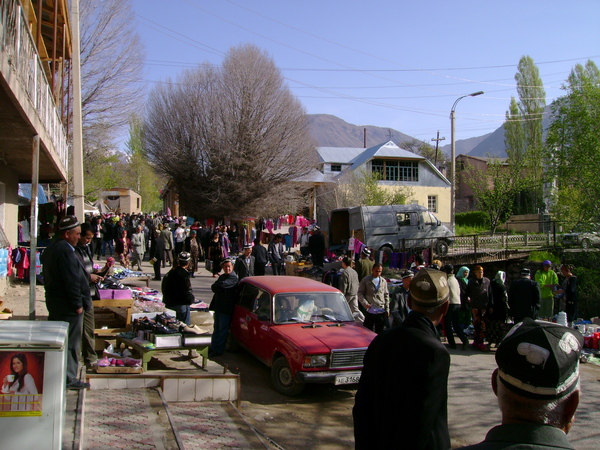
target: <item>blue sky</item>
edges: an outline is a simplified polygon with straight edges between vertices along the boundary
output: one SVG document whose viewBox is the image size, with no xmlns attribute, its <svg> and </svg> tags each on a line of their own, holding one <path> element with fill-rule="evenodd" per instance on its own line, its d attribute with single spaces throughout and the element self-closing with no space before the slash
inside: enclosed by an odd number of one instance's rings
<svg viewBox="0 0 600 450">
<path fill-rule="evenodd" d="M 450 142 L 449 111 L 458 96 L 482 90 L 485 95 L 461 100 L 456 110 L 456 139 L 479 136 L 493 131 L 502 124 L 511 96 L 517 96 L 514 77 L 519 59 L 524 55 L 530 55 L 539 68 L 545 87 L 548 103 L 562 94 L 560 87 L 575 64 L 591 59 L 600 67 L 600 2 L 596 0 L 561 1 L 549 0 L 460 1 L 306 0 L 133 0 L 137 28 L 146 47 L 147 69 L 144 77 L 150 90 L 157 82 L 175 81 L 182 70 L 204 62 L 219 65 L 230 47 L 250 42 L 265 50 L 279 67 L 291 90 L 304 105 L 308 113 L 333 114 L 352 124 L 390 127 L 427 142 L 438 132 Z"/>
</svg>

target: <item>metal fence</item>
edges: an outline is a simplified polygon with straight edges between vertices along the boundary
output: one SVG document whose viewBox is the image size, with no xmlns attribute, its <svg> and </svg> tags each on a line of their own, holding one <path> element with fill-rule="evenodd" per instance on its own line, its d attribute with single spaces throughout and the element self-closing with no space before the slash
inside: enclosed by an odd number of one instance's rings
<svg viewBox="0 0 600 450">
<path fill-rule="evenodd" d="M 440 259 L 446 263 L 459 264 L 471 264 L 521 258 L 534 250 L 550 249 L 560 244 L 560 237 L 552 233 L 537 234 L 527 233 L 516 235 L 505 233 L 499 233 L 492 235 L 467 235 L 451 237 L 446 241 L 431 239 L 402 239 L 398 246 L 398 250 L 402 253 L 418 253 L 423 252 L 428 260 Z"/>
</svg>

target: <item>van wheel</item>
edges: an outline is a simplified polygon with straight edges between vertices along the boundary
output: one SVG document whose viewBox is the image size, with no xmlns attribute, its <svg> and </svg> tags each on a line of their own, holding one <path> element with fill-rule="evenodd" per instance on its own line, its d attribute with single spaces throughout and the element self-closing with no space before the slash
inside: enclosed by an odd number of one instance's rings
<svg viewBox="0 0 600 450">
<path fill-rule="evenodd" d="M 285 357 L 280 357 L 275 360 L 271 369 L 271 377 L 273 385 L 276 391 L 287 396 L 296 396 L 304 389 L 304 383 L 298 382 L 295 380 L 293 374 Z"/>
<path fill-rule="evenodd" d="M 436 251 L 439 256 L 446 256 L 448 253 L 449 247 L 446 241 L 439 240 L 436 244 Z"/>
</svg>

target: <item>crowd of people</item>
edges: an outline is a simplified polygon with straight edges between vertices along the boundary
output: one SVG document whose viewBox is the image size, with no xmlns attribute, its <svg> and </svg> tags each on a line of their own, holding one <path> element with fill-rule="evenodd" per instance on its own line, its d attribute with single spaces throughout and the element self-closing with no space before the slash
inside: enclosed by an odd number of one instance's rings
<svg viewBox="0 0 600 450">
<path fill-rule="evenodd" d="M 433 267 L 422 267 L 413 275 L 405 274 L 406 305 L 409 312 L 400 324 L 385 332 L 380 332 L 368 347 L 353 410 L 355 444 L 357 449 L 409 448 L 414 449 L 447 449 L 451 447 L 447 407 L 450 354 L 439 338 L 439 326 L 451 316 L 452 298 L 461 297 L 452 268 L 444 265 L 441 271 L 434 262 Z M 467 301 L 478 295 L 472 308 L 473 318 L 482 318 L 474 338 L 480 344 L 484 338 L 499 343 L 495 355 L 497 367 L 492 374 L 492 390 L 497 397 L 502 419 L 501 424 L 492 428 L 483 442 L 466 448 L 473 449 L 536 448 L 573 449 L 567 438 L 580 399 L 579 360 L 583 343 L 583 336 L 573 328 L 546 321 L 537 321 L 527 316 L 517 323 L 501 338 L 497 337 L 494 322 L 500 320 L 494 313 L 493 295 L 499 295 L 508 316 L 512 313 L 504 285 L 506 275 L 501 271 L 491 282 L 483 276 L 483 268 L 474 267 L 475 277 L 468 280 Z M 570 270 L 567 266 L 564 270 L 566 288 L 569 284 Z M 538 283 L 524 275 L 522 279 L 534 286 Z M 541 297 L 539 284 L 535 294 L 537 305 Z M 375 263 L 372 277 L 379 272 Z M 460 272 L 464 282 L 466 269 Z M 370 285 L 374 278 L 365 277 Z M 456 320 L 450 320 L 452 328 Z"/>
<path fill-rule="evenodd" d="M 438 328 L 446 337 L 450 348 L 456 348 L 455 333 L 462 343 L 462 350 L 470 344 L 467 335 L 472 336 L 472 345 L 476 350 L 486 351 L 500 343 L 512 323 L 520 322 L 525 318 L 555 320 L 559 312 L 565 312 L 568 324 L 572 324 L 577 317 L 577 277 L 572 273 L 573 267 L 565 264 L 560 266 L 562 282 L 553 270 L 551 261 L 544 261 L 533 277 L 529 268 L 522 267 L 519 278 L 508 284 L 505 271 L 497 271 L 492 279 L 485 276 L 483 267 L 478 264 L 473 269 L 463 265 L 457 270 L 450 264 L 443 265 L 436 259 L 427 267 L 418 254 L 412 267 L 401 271 L 402 286 L 393 290 L 391 294 L 386 280 L 382 275 L 383 267 L 372 260 L 370 250 L 365 248 L 358 259 L 345 258 L 342 264 L 344 272 L 350 268 L 357 275 L 358 283 L 349 282 L 349 276 L 343 275 L 340 289 L 347 298 L 351 311 L 363 320 L 366 327 L 378 333 L 400 325 L 410 311 L 407 305 L 410 283 L 417 272 L 425 267 L 443 272 L 449 282 L 449 309 Z"/>
</svg>

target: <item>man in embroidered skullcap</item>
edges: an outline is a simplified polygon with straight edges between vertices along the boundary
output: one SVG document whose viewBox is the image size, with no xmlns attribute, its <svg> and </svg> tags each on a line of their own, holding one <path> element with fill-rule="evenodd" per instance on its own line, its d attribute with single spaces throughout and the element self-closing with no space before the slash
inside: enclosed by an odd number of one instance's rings
<svg viewBox="0 0 600 450">
<path fill-rule="evenodd" d="M 511 329 L 499 346 L 495 357 L 498 368 L 492 373 L 492 387 L 497 397 L 502 416 L 502 424 L 491 429 L 483 442 L 464 448 L 471 449 L 510 449 L 515 448 L 556 449 L 573 449 L 567 438 L 567 434 L 571 428 L 580 397 L 579 361 L 583 340 L 582 335 L 576 330 L 552 323 L 526 318 Z"/>
</svg>

